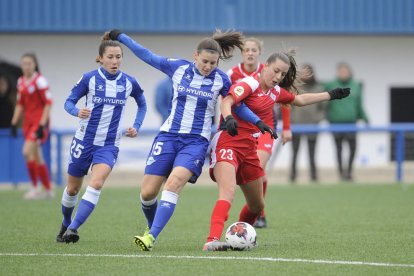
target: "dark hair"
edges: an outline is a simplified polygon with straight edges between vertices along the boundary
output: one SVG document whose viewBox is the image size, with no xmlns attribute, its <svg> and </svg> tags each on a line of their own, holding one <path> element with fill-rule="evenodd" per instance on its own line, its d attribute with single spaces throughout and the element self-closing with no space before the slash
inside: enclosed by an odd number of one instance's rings
<svg viewBox="0 0 414 276">
<path fill-rule="evenodd" d="M 96 58 L 96 62 L 99 63 L 100 63 L 100 57 L 103 57 L 103 55 L 105 52 L 107 47 L 119 47 L 121 50 L 122 55 L 123 53 L 123 51 L 121 45 L 118 41 L 111 40 L 109 36 L 109 32 L 105 32 L 101 39 L 101 42 L 99 46 L 99 54 Z"/>
<path fill-rule="evenodd" d="M 40 73 L 39 65 L 36 55 L 33 53 L 26 53 L 22 55 L 21 59 L 24 59 L 22 58 L 28 57 L 32 59 L 35 64 L 35 71 Z"/>
<path fill-rule="evenodd" d="M 287 73 L 283 79 L 279 84 L 279 86 L 290 91 L 295 91 L 293 92 L 299 93 L 299 83 L 297 71 L 297 64 L 294 58 L 295 53 L 296 55 L 296 50 L 292 48 L 290 49 L 274 53 L 269 56 L 266 62 L 268 64 L 270 64 L 274 62 L 278 59 L 282 60 L 284 62 L 289 65 L 289 69 Z"/>
<path fill-rule="evenodd" d="M 304 64 L 301 66 L 300 75 L 301 79 L 304 85 L 313 85 L 316 83 L 316 79 L 313 67 L 311 64 Z M 304 72 L 306 70 L 309 72 Z M 305 78 L 305 80 L 302 79 Z"/>
<path fill-rule="evenodd" d="M 236 47 L 242 50 L 243 46 L 243 36 L 241 32 L 231 31 L 221 32 L 221 30 L 217 30 L 211 37 L 205 38 L 200 41 L 197 47 L 197 52 L 200 53 L 204 50 L 215 53 L 219 53 L 219 58 L 223 60 L 230 59 L 232 56 L 234 48 Z"/>
</svg>

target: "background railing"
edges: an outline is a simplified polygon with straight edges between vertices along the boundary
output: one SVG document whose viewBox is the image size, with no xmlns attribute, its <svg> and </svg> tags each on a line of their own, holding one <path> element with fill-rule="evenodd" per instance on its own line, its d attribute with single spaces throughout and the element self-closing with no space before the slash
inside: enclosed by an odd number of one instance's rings
<svg viewBox="0 0 414 276">
<path fill-rule="evenodd" d="M 384 132 L 395 134 L 395 142 L 393 146 L 395 151 L 395 159 L 396 165 L 395 180 L 399 182 L 403 181 L 403 163 L 405 160 L 405 141 L 407 133 L 414 133 L 414 123 L 403 123 L 399 124 L 392 124 L 385 126 L 371 126 L 367 125 L 361 126 L 353 124 L 310 125 L 292 125 L 292 133 L 319 133 L 326 132 L 330 133 L 341 132 L 375 133 Z M 22 154 L 23 138 L 20 130 L 17 138 L 10 137 L 10 129 L 0 129 L 0 151 L 3 155 L 0 159 L 0 183 L 11 183 L 16 184 L 19 182 L 26 182 L 29 180 Z M 68 129 L 64 130 L 58 129 L 52 129 L 50 132 L 51 136 L 43 147 L 43 151 L 45 159 L 49 166 L 51 172 L 52 162 L 54 170 L 52 174 L 52 180 L 58 185 L 62 185 L 63 179 L 62 180 L 64 170 L 63 153 L 68 150 L 63 144 L 64 139 L 74 135 L 74 129 Z M 143 129 L 139 132 L 141 137 L 147 136 L 155 136 L 159 129 Z"/>
</svg>

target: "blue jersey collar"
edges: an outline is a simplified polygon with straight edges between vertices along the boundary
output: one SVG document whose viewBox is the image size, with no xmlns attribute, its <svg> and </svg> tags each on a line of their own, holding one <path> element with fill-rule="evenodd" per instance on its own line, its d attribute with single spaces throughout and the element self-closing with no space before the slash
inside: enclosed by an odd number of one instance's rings
<svg viewBox="0 0 414 276">
<path fill-rule="evenodd" d="M 101 75 L 102 75 L 108 80 L 114 80 L 119 79 L 120 75 L 121 75 L 121 71 L 119 69 L 116 74 L 111 74 L 108 72 L 102 67 L 101 66 L 98 70 L 100 71 Z"/>
</svg>

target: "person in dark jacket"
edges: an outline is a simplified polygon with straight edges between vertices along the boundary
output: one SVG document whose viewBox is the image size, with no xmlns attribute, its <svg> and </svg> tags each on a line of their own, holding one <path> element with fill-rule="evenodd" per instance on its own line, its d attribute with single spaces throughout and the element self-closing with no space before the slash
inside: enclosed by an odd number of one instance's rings
<svg viewBox="0 0 414 276">
<path fill-rule="evenodd" d="M 292 141 L 293 155 L 291 164 L 290 181 L 295 183 L 297 175 L 297 156 L 300 146 L 301 138 L 306 138 L 308 147 L 311 181 L 316 182 L 318 178 L 315 159 L 315 151 L 317 139 L 317 133 L 312 133 L 306 134 L 294 133 Z M 320 103 L 299 108 L 292 106 L 291 119 L 292 124 L 318 124 L 325 116 L 326 102 L 322 102 Z M 317 93 L 324 90 L 323 84 L 317 82 L 312 64 L 304 64 L 301 69 L 302 73 L 301 81 L 303 82 L 302 89 L 304 93 Z"/>
</svg>

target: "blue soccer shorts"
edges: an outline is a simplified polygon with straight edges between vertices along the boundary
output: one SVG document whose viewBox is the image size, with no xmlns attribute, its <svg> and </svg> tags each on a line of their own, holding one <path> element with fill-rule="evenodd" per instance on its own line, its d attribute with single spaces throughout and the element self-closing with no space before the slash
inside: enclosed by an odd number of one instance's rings
<svg viewBox="0 0 414 276">
<path fill-rule="evenodd" d="M 198 177 L 200 176 L 205 159 L 209 144 L 209 141 L 205 138 L 199 135 L 189 134 L 176 134 L 164 132 L 160 132 L 154 140 L 152 147 L 146 162 L 145 174 L 155 175 L 167 177 L 176 166 L 184 167 L 191 171 L 194 174 L 188 182 L 195 183 Z"/>
<path fill-rule="evenodd" d="M 73 138 L 70 149 L 70 156 L 68 168 L 68 174 L 75 177 L 81 177 L 87 174 L 90 167 L 96 164 L 106 164 L 112 169 L 116 162 L 119 150 L 119 148 L 113 145 L 103 146 L 97 146 L 87 143 L 75 138 Z"/>
</svg>

